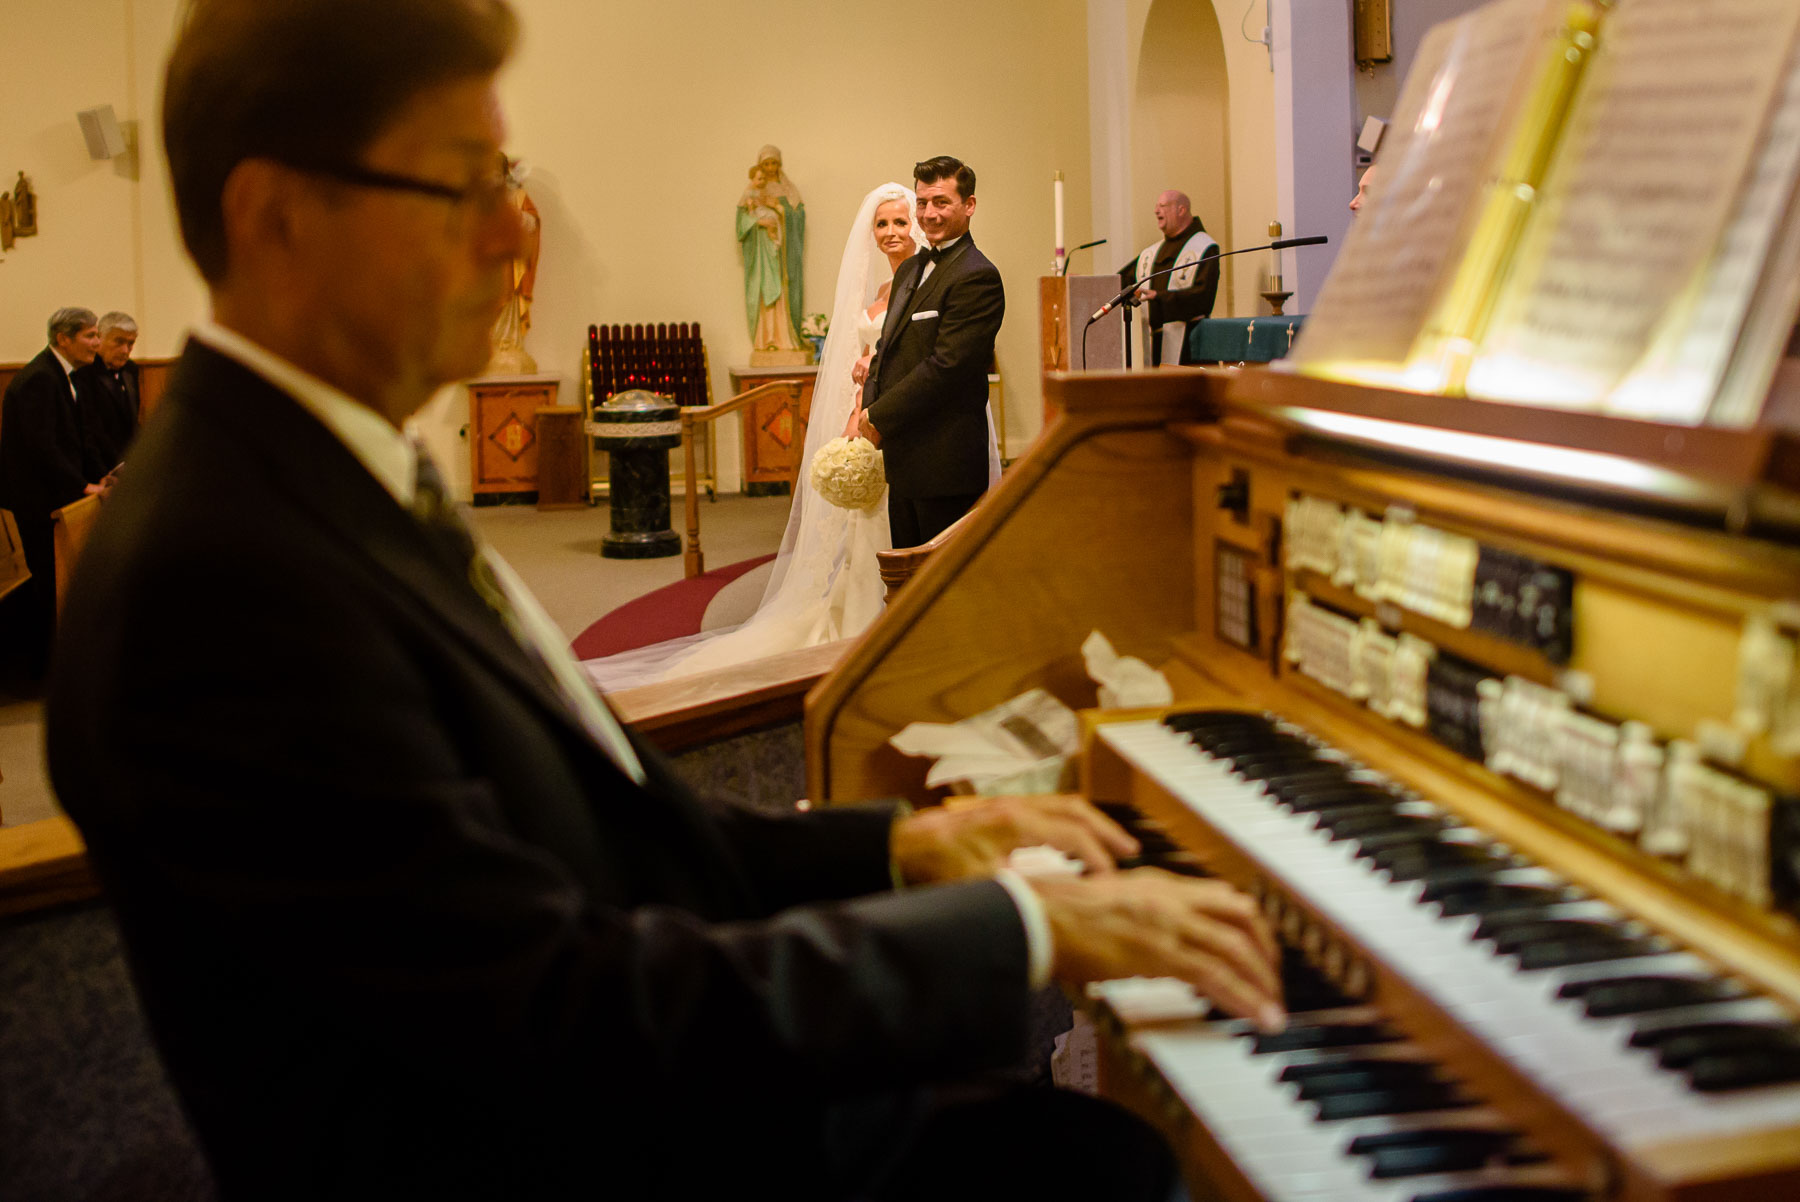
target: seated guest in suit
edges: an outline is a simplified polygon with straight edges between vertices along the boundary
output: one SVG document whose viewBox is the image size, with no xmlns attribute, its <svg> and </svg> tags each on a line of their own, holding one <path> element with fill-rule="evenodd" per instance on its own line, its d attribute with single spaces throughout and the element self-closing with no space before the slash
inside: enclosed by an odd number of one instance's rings
<svg viewBox="0 0 1800 1202">
<path fill-rule="evenodd" d="M 57 310 L 48 321 L 49 345 L 23 367 L 7 386 L 0 412 L 0 507 L 13 511 L 31 578 L 23 590 L 24 668 L 35 677 L 46 667 L 55 619 L 54 561 L 51 516 L 55 510 L 97 490 L 110 464 L 101 464 L 88 433 L 88 407 L 98 401 L 76 379 L 78 371 L 95 360 L 101 340 L 93 311 L 73 306 Z"/>
<path fill-rule="evenodd" d="M 561 637 L 509 568 L 471 538 L 402 425 L 444 384 L 480 372 L 524 228 L 496 169 L 505 132 L 494 81 L 516 34 L 504 0 L 193 0 L 164 83 L 163 135 L 183 237 L 209 287 L 213 321 L 197 331 L 94 532 L 72 595 L 46 710 L 51 777 L 113 902 L 150 1024 L 227 1199 L 844 1198 L 1163 1197 L 1171 1162 L 1147 1131 L 1111 1106 L 1053 1090 L 935 1089 L 1020 1057 L 1033 985 L 1140 974 L 1185 976 L 1233 1011 L 1280 1023 L 1273 945 L 1250 900 L 1218 883 L 1110 867 L 1134 842 L 1080 799 L 996 799 L 966 810 L 903 814 L 887 803 L 775 817 L 696 797 L 586 687 Z M 1001 868 L 1011 848 L 1048 842 L 1084 859 L 1091 876 L 1032 884 Z M 1081 1137 L 1079 1157 L 1028 1156 Z"/>
<path fill-rule="evenodd" d="M 85 367 L 78 369 L 74 380 L 84 396 L 93 398 L 86 431 L 93 443 L 93 457 L 109 470 L 123 459 L 125 450 L 137 430 L 141 397 L 138 365 L 130 359 L 138 334 L 138 325 L 130 315 L 113 310 L 98 318 L 99 354 Z"/>
<path fill-rule="evenodd" d="M 1146 304 L 1152 366 L 1160 363 L 1163 324 L 1173 322 L 1187 322 L 1212 316 L 1219 282 L 1219 247 L 1192 213 L 1189 196 L 1173 188 L 1160 194 L 1155 206 L 1155 221 L 1164 238 L 1144 249 L 1137 258 L 1120 270 L 1126 285 L 1141 279 L 1149 281 L 1137 294 Z M 1169 274 L 1150 281 L 1151 276 L 1175 267 Z"/>
</svg>

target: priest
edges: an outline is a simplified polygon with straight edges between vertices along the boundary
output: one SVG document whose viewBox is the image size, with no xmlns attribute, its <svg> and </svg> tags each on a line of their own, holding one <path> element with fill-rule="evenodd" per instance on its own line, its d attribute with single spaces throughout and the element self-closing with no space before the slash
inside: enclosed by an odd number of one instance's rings
<svg viewBox="0 0 1800 1202">
<path fill-rule="evenodd" d="M 1157 335 L 1165 323 L 1190 321 L 1211 316 L 1218 287 L 1218 244 L 1206 233 L 1200 220 L 1192 214 L 1190 198 L 1173 188 L 1160 194 L 1155 207 L 1156 223 L 1164 238 L 1144 249 L 1136 259 L 1120 270 L 1126 284 L 1147 280 L 1137 295 L 1146 305 L 1152 366 L 1161 362 L 1161 338 Z M 1151 279 L 1155 274 L 1176 267 L 1168 276 Z"/>
</svg>

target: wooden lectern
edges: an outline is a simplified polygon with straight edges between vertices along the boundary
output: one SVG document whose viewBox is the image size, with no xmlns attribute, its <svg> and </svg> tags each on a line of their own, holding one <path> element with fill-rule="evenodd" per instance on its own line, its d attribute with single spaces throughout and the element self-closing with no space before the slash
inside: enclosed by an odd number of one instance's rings
<svg viewBox="0 0 1800 1202">
<path fill-rule="evenodd" d="M 1118 274 L 1040 277 L 1040 358 L 1043 371 L 1118 370 L 1124 368 L 1123 310 L 1115 310 L 1086 330 L 1084 356 L 1084 330 L 1091 314 L 1116 295 L 1122 286 Z M 1045 421 L 1053 415 L 1046 399 Z"/>
</svg>

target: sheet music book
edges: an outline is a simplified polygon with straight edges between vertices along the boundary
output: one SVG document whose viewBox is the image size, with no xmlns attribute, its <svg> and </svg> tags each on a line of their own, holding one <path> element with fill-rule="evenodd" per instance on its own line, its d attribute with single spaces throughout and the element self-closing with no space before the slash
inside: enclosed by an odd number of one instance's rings
<svg viewBox="0 0 1800 1202">
<path fill-rule="evenodd" d="M 1779 0 L 1500 0 L 1430 31 L 1406 83 L 1377 181 L 1294 349 L 1300 372 L 1424 391 L 1595 410 L 1681 423 L 1753 424 L 1800 307 L 1800 231 L 1800 4 Z"/>
</svg>

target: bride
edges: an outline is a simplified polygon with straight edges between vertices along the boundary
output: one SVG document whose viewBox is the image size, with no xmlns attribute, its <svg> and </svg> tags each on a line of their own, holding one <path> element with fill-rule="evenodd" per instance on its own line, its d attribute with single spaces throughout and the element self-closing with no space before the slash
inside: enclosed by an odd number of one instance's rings
<svg viewBox="0 0 1800 1202">
<path fill-rule="evenodd" d="M 885 595 L 875 554 L 891 547 L 885 499 L 866 510 L 850 511 L 826 504 L 810 486 L 810 464 L 821 446 L 850 429 L 860 397 L 860 382 L 881 332 L 894 270 L 926 243 L 913 221 L 917 197 L 910 188 L 891 182 L 866 195 L 853 222 L 840 268 L 830 325 L 820 359 L 803 451 L 784 536 L 759 607 L 741 626 L 672 640 L 585 663 L 594 683 L 609 690 L 695 673 L 860 634 L 880 613 Z M 992 439 L 990 418 L 990 486 L 999 476 L 998 450 Z"/>
</svg>

